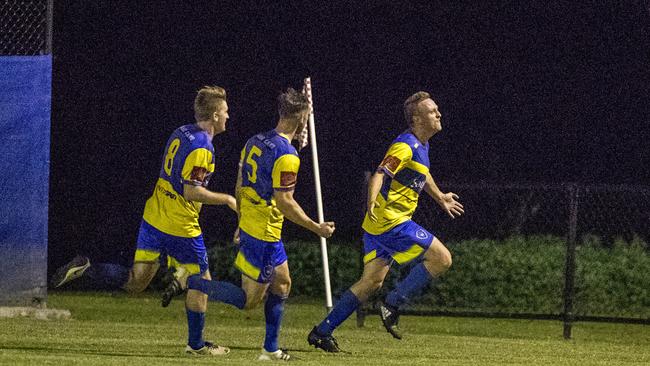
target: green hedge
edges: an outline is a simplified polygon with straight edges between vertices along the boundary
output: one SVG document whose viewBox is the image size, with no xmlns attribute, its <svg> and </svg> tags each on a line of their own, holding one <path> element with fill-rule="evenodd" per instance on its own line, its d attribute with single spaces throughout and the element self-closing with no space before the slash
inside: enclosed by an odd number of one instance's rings
<svg viewBox="0 0 650 366">
<path fill-rule="evenodd" d="M 450 271 L 429 289 L 411 306 L 415 309 L 517 313 L 555 314 L 562 313 L 566 246 L 563 239 L 550 236 L 514 237 L 502 241 L 486 240 L 472 240 L 447 244 L 453 256 L 453 265 Z M 650 258 L 647 244 L 637 239 L 631 243 L 617 241 L 609 249 L 593 238 L 587 237 L 578 248 L 576 258 L 577 267 L 576 276 L 575 313 L 579 315 L 620 316 L 642 318 L 650 318 Z M 323 279 L 319 241 L 309 242 L 290 242 L 286 245 L 293 282 L 291 296 L 323 297 Z M 328 246 L 332 289 L 335 297 L 344 291 L 359 278 L 361 271 L 360 244 L 333 243 Z M 236 248 L 224 245 L 214 247 L 210 254 L 213 275 L 217 278 L 238 282 L 240 274 L 232 267 Z M 407 273 L 411 266 L 407 265 L 392 269 L 386 280 L 381 295 Z"/>
<path fill-rule="evenodd" d="M 448 273 L 442 277 L 433 290 L 425 294 L 421 302 L 442 310 L 476 310 L 494 312 L 551 314 L 560 312 L 562 308 L 562 296 L 565 250 L 562 241 L 552 237 L 538 237 L 530 239 L 515 237 L 503 241 L 477 240 L 448 244 L 454 259 L 452 267 Z"/>
<path fill-rule="evenodd" d="M 576 292 L 575 303 L 576 313 L 603 316 L 616 316 L 637 317 L 650 319 L 650 249 L 647 243 L 635 237 L 631 242 L 626 242 L 621 239 L 616 239 L 611 247 L 603 250 L 603 246 L 598 238 L 590 238 L 583 241 L 583 245 L 577 248 Z"/>
</svg>

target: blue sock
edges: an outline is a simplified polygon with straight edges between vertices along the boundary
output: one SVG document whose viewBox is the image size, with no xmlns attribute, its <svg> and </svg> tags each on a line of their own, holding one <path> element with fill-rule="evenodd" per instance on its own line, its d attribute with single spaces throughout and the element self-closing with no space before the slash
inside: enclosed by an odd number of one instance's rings
<svg viewBox="0 0 650 366">
<path fill-rule="evenodd" d="M 273 352 L 278 350 L 278 339 L 283 313 L 283 307 L 286 297 L 282 297 L 269 292 L 266 300 L 264 309 L 266 322 L 266 332 L 264 344 L 264 349 L 268 352 Z"/>
<path fill-rule="evenodd" d="M 418 263 L 410 272 L 405 279 L 398 283 L 395 289 L 386 296 L 386 303 L 394 308 L 398 308 L 415 296 L 430 283 L 433 278 L 426 268 L 423 263 Z"/>
<path fill-rule="evenodd" d="M 205 342 L 203 341 L 202 334 L 204 326 L 205 318 L 205 312 L 195 312 L 190 310 L 186 308 L 187 319 L 188 323 L 188 345 L 196 350 L 202 348 Z"/>
<path fill-rule="evenodd" d="M 333 309 L 321 323 L 317 326 L 317 332 L 321 335 L 331 335 L 332 332 L 356 310 L 360 303 L 359 299 L 357 297 L 351 290 L 347 290 L 341 297 Z"/>
<path fill-rule="evenodd" d="M 84 272 L 83 276 L 84 276 L 91 280 L 93 289 L 100 290 L 116 290 L 121 288 L 128 281 L 129 275 L 129 268 L 118 264 L 108 263 L 94 263 Z"/>
<path fill-rule="evenodd" d="M 240 309 L 244 308 L 246 301 L 246 294 L 242 289 L 228 282 L 221 281 L 207 280 L 200 277 L 200 275 L 193 275 L 188 278 L 187 286 L 188 288 L 200 291 L 207 295 L 210 301 L 217 301 L 232 305 Z"/>
</svg>

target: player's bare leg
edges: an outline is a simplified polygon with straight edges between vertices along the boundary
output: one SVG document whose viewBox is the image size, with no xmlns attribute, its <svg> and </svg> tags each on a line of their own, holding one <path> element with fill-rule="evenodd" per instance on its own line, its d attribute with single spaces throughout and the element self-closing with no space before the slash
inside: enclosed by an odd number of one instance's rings
<svg viewBox="0 0 650 366">
<path fill-rule="evenodd" d="M 138 293 L 144 291 L 147 287 L 155 275 L 160 265 L 156 262 L 135 262 L 129 272 L 129 280 L 123 285 L 123 289 L 129 293 Z"/>
<path fill-rule="evenodd" d="M 360 280 L 351 286 L 350 290 L 356 295 L 360 302 L 365 302 L 368 298 L 382 287 L 385 278 L 391 266 L 383 258 L 375 258 L 364 265 L 363 273 Z"/>
<path fill-rule="evenodd" d="M 254 309 L 261 303 L 269 287 L 270 283 L 260 283 L 245 275 L 242 275 L 242 288 L 246 295 L 246 302 L 244 308 L 246 310 Z"/>
<path fill-rule="evenodd" d="M 451 254 L 441 241 L 436 238 L 434 238 L 431 244 L 424 254 L 424 259 L 423 263 L 427 270 L 433 277 L 437 277 L 445 273 L 452 265 L 452 258 Z"/>
<path fill-rule="evenodd" d="M 207 295 L 197 290 L 188 289 L 186 297 L 186 307 L 191 310 L 196 311 L 205 312 L 207 309 Z M 211 280 L 211 276 L 208 270 L 201 275 L 201 278 L 208 280 Z"/>
<path fill-rule="evenodd" d="M 225 355 L 231 352 L 229 348 L 217 345 L 207 341 L 203 341 L 202 332 L 203 334 L 203 318 L 207 308 L 208 296 L 202 292 L 197 290 L 189 289 L 186 296 L 186 306 L 188 319 L 189 337 L 188 344 L 185 349 L 186 354 L 191 355 L 199 355 L 216 356 Z M 201 277 L 207 280 L 212 280 L 209 271 L 205 271 Z"/>
</svg>

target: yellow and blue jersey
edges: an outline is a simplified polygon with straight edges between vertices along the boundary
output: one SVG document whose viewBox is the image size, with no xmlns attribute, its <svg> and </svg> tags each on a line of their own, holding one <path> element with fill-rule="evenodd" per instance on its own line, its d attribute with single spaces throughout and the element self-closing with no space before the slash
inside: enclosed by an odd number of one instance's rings
<svg viewBox="0 0 650 366">
<path fill-rule="evenodd" d="M 287 138 L 279 134 L 274 130 L 258 134 L 249 139 L 241 152 L 240 161 L 241 169 L 240 208 L 240 218 L 239 227 L 246 233 L 256 239 L 268 242 L 275 242 L 280 241 L 282 226 L 284 217 L 276 205 L 273 194 L 275 190 L 291 190 L 295 188 L 300 161 L 296 150 Z"/>
<path fill-rule="evenodd" d="M 401 134 L 393 141 L 380 165 L 377 170 L 386 174 L 377 199 L 378 204 L 375 208 L 374 212 L 377 217 L 377 222 L 372 221 L 366 212 L 362 227 L 368 234 L 378 235 L 386 232 L 400 224 L 410 220 L 417 206 L 419 196 L 426 183 L 426 176 L 429 171 L 430 164 L 428 155 L 429 147 L 428 142 L 423 145 L 411 131 L 407 130 Z"/>
<path fill-rule="evenodd" d="M 153 193 L 146 203 L 143 218 L 147 223 L 163 233 L 179 237 L 190 238 L 202 235 L 198 220 L 201 203 L 186 200 L 183 195 L 185 184 L 206 187 L 215 167 L 214 148 L 209 135 L 195 124 L 181 126 L 175 130 L 170 137 L 165 147 L 161 170 Z"/>
</svg>

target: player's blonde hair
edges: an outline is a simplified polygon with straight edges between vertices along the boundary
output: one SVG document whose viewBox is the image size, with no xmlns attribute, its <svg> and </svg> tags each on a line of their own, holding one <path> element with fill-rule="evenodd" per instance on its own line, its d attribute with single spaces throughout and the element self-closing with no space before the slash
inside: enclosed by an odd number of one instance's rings
<svg viewBox="0 0 650 366">
<path fill-rule="evenodd" d="M 408 125 L 412 125 L 413 121 L 413 116 L 417 109 L 418 104 L 422 101 L 426 99 L 430 98 L 430 94 L 423 91 L 419 91 L 408 97 L 404 103 L 404 116 Z"/>
<path fill-rule="evenodd" d="M 287 118 L 296 119 L 300 117 L 303 112 L 309 109 L 309 101 L 306 95 L 293 89 L 294 88 L 288 88 L 286 92 L 280 94 L 277 99 L 278 103 L 278 111 L 281 118 Z"/>
<path fill-rule="evenodd" d="M 194 101 L 194 112 L 196 121 L 202 121 L 209 120 L 217 109 L 221 101 L 226 101 L 226 92 L 224 88 L 217 86 L 205 86 L 199 90 Z"/>
</svg>

